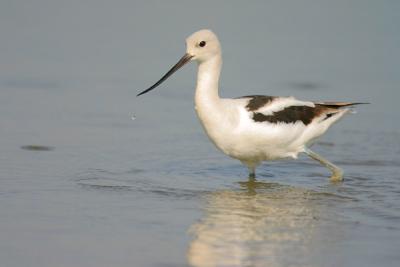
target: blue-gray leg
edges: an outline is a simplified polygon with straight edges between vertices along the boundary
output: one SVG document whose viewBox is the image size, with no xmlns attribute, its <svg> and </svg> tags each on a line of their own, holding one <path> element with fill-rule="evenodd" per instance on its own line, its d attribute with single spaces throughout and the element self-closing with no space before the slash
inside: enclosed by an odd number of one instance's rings
<svg viewBox="0 0 400 267">
<path fill-rule="evenodd" d="M 255 174 L 256 167 L 258 166 L 259 162 L 245 161 L 241 160 L 242 164 L 245 164 L 243 165 L 247 166 L 249 173 L 249 177 L 250 179 L 254 179 L 256 175 Z"/>
<path fill-rule="evenodd" d="M 248 166 L 249 173 L 249 177 L 250 179 L 254 179 L 256 175 L 255 174 L 255 168 L 257 167 L 253 166 L 249 166 L 248 164 L 247 168 Z"/>
<path fill-rule="evenodd" d="M 332 163 L 325 159 L 323 157 L 307 148 L 305 148 L 304 152 L 310 157 L 315 160 L 316 160 L 326 167 L 332 172 L 332 177 L 331 175 L 330 180 L 334 182 L 338 182 L 343 180 L 343 173 L 342 169 L 341 169 Z"/>
</svg>

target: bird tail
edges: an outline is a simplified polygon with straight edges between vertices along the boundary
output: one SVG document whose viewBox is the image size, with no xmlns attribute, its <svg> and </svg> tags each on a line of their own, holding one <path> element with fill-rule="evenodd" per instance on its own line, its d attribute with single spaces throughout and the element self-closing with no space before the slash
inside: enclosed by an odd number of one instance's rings
<svg viewBox="0 0 400 267">
<path fill-rule="evenodd" d="M 338 109 L 343 107 L 347 107 L 356 105 L 365 104 L 369 104 L 371 103 L 361 102 L 315 102 L 316 105 L 318 105 L 329 108 Z"/>
</svg>

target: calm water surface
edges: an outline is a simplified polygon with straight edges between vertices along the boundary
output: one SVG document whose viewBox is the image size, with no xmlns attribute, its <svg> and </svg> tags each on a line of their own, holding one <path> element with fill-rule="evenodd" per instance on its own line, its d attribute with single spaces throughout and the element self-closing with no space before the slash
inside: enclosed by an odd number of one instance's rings
<svg viewBox="0 0 400 267">
<path fill-rule="evenodd" d="M 286 4 L 276 1 L 231 5 L 229 10 L 224 2 L 180 3 L 149 2 L 145 4 L 118 1 L 99 4 L 93 1 L 72 1 L 68 4 L 55 1 L 7 1 L 0 4 L 2 43 L 0 69 L 0 256 L 2 266 L 166 266 L 400 266 L 400 127 L 396 102 L 400 95 L 398 15 L 399 5 L 396 1 L 313 2 Z M 211 27 L 220 35 L 225 59 L 222 80 L 222 96 L 236 96 L 252 94 L 293 95 L 301 99 L 362 101 L 373 104 L 357 107 L 358 113 L 344 118 L 313 148 L 345 170 L 345 183 L 331 184 L 327 170 L 302 155 L 298 160 L 266 163 L 259 168 L 257 180 L 247 180 L 247 169 L 218 152 L 205 136 L 193 109 L 195 65 L 187 67 L 153 93 L 140 98 L 134 96 L 153 82 L 184 53 L 184 37 L 201 27 Z"/>
</svg>

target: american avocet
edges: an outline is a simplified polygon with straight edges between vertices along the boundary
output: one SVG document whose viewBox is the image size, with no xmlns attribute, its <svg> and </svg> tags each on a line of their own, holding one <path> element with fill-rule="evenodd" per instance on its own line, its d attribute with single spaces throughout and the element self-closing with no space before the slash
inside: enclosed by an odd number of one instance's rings
<svg viewBox="0 0 400 267">
<path fill-rule="evenodd" d="M 362 103 L 344 102 L 314 102 L 297 100 L 293 97 L 279 97 L 259 95 L 245 96 L 233 99 L 224 99 L 219 97 L 218 89 L 220 72 L 222 64 L 221 49 L 217 36 L 211 30 L 201 30 L 194 33 L 186 39 L 186 53 L 162 78 L 149 88 L 138 94 L 139 96 L 148 92 L 155 88 L 188 62 L 193 60 L 198 63 L 197 85 L 195 95 L 195 108 L 199 118 L 209 138 L 219 149 L 229 156 L 239 160 L 249 168 L 249 177 L 255 177 L 255 169 L 263 161 L 290 158 L 296 158 L 301 151 L 325 166 L 332 171 L 331 181 L 341 181 L 344 171 L 308 148 L 319 137 L 324 134 L 329 127 L 351 110 L 347 107 Z"/>
</svg>

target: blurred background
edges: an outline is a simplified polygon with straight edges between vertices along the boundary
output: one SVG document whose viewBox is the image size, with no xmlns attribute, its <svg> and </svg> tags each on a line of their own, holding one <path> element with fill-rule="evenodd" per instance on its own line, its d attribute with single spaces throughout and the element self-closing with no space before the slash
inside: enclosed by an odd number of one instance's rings
<svg viewBox="0 0 400 267">
<path fill-rule="evenodd" d="M 399 1 L 346 0 L 258 1 L 202 1 L 0 0 L 0 257 L 4 266 L 399 266 L 400 226 L 399 200 L 400 131 L 397 102 L 400 97 L 400 68 Z M 135 96 L 159 79 L 185 52 L 185 38 L 202 27 L 211 29 L 218 35 L 222 45 L 224 62 L 220 87 L 221 97 L 232 97 L 254 94 L 291 95 L 307 100 L 371 102 L 370 106 L 357 106 L 358 113 L 342 120 L 314 147 L 317 151 L 343 168 L 346 181 L 340 185 L 329 184 L 326 170 L 303 156 L 297 161 L 272 162 L 260 167 L 258 183 L 247 182 L 247 169 L 216 150 L 203 132 L 193 108 L 196 68 L 195 63 L 185 67 L 156 90 L 142 97 Z"/>
</svg>

